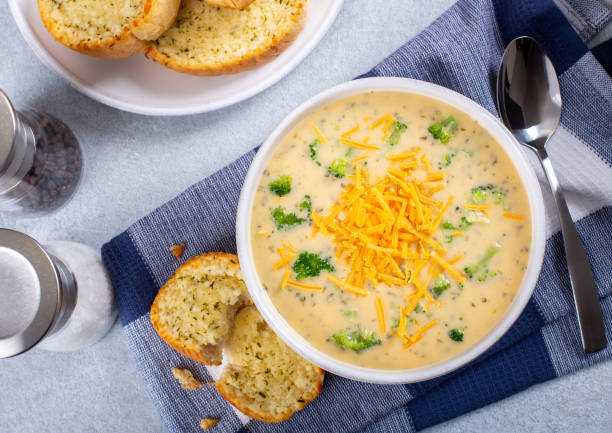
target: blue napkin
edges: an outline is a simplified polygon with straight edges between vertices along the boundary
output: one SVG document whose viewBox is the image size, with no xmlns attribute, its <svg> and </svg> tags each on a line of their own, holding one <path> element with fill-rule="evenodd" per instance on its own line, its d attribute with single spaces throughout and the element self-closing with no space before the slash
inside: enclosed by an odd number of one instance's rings
<svg viewBox="0 0 612 433">
<path fill-rule="evenodd" d="M 149 320 L 149 308 L 157 292 L 180 263 L 169 251 L 170 244 L 187 244 L 182 261 L 206 251 L 235 251 L 235 213 L 241 185 L 255 151 L 249 152 L 225 168 L 193 186 L 103 246 L 102 255 L 115 287 L 118 307 L 127 340 L 152 399 L 170 432 L 199 431 L 199 421 L 204 417 L 221 419 L 212 432 L 263 432 L 418 431 L 506 397 L 532 386 L 612 357 L 612 157 L 612 81 L 604 61 L 599 62 L 551 0 L 461 0 L 421 33 L 364 76 L 400 76 L 430 81 L 461 92 L 495 113 L 494 92 L 498 64 L 505 45 L 513 38 L 527 33 L 541 42 L 550 55 L 560 76 L 564 107 L 561 127 L 550 144 L 551 156 L 566 188 L 574 217 L 592 263 L 607 328 L 608 349 L 585 357 L 581 346 L 558 223 L 547 186 L 543 184 L 549 218 L 545 260 L 535 293 L 521 317 L 501 340 L 470 365 L 443 377 L 417 384 L 386 386 L 360 383 L 328 374 L 321 396 L 288 421 L 273 425 L 243 418 L 209 386 L 194 392 L 183 391 L 170 374 L 171 366 L 187 366 L 204 380 L 210 380 L 212 370 L 186 359 L 168 347 L 153 330 Z M 612 17 L 592 0 L 601 25 Z M 601 59 L 612 59 L 611 47 L 598 47 Z M 581 24 L 595 22 L 592 17 Z"/>
</svg>

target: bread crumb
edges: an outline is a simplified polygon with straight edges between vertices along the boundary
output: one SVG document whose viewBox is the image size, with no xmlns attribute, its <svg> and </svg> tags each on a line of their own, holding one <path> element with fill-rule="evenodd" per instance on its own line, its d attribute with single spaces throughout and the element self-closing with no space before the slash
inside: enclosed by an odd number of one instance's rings
<svg viewBox="0 0 612 433">
<path fill-rule="evenodd" d="M 192 372 L 186 369 L 175 367 L 172 368 L 172 373 L 175 379 L 180 383 L 182 388 L 188 390 L 192 391 L 202 387 L 203 386 L 201 382 L 194 378 Z"/>
<path fill-rule="evenodd" d="M 179 259 L 181 259 L 185 248 L 185 244 L 183 243 L 179 245 L 174 245 L 170 247 L 171 252 Z"/>
<path fill-rule="evenodd" d="M 205 418 L 201 420 L 200 426 L 203 430 L 207 430 L 211 428 L 217 424 L 219 420 L 217 419 Z"/>
</svg>

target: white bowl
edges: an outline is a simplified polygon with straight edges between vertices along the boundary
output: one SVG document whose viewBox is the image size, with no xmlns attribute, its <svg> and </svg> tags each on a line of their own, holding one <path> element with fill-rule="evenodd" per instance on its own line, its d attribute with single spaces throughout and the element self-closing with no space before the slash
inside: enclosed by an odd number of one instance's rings
<svg viewBox="0 0 612 433">
<path fill-rule="evenodd" d="M 294 110 L 278 125 L 261 147 L 250 167 L 243 186 L 238 207 L 236 231 L 238 254 L 244 278 L 250 294 L 259 311 L 270 326 L 293 350 L 323 369 L 341 376 L 365 382 L 391 384 L 415 382 L 433 378 L 450 372 L 464 365 L 477 357 L 498 341 L 517 319 L 530 299 L 539 275 L 545 248 L 545 218 L 542 194 L 535 173 L 523 154 L 521 146 L 497 118 L 475 102 L 460 94 L 443 87 L 422 81 L 400 78 L 366 78 L 341 84 L 312 97 Z M 448 104 L 468 114 L 490 133 L 509 156 L 526 188 L 532 220 L 532 235 L 528 265 L 520 286 L 511 304 L 492 329 L 476 343 L 457 355 L 430 365 L 410 369 L 392 370 L 365 368 L 336 359 L 311 345 L 291 327 L 275 307 L 260 282 L 253 258 L 251 243 L 251 214 L 256 191 L 263 172 L 277 147 L 288 133 L 309 114 L 337 100 L 369 91 L 391 91 L 422 95 Z"/>
</svg>

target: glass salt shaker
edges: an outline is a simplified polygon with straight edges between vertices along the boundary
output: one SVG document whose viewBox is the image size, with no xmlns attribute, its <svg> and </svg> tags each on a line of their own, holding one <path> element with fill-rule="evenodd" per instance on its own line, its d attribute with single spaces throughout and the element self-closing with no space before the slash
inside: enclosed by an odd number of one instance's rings
<svg viewBox="0 0 612 433">
<path fill-rule="evenodd" d="M 83 168 L 83 156 L 81 147 L 72 131 L 62 122 L 54 117 L 31 110 L 16 111 L 6 94 L 0 88 L 0 211 L 32 216 L 38 216 L 58 209 L 72 197 L 79 185 Z"/>
<path fill-rule="evenodd" d="M 117 317 L 111 281 L 102 263 L 100 255 L 94 250 L 84 245 L 71 242 L 56 242 L 43 246 L 25 234 L 7 229 L 0 229 L 0 309 L 0 359 L 18 355 L 34 347 L 54 351 L 74 351 L 90 345 L 98 341 L 109 331 Z"/>
</svg>

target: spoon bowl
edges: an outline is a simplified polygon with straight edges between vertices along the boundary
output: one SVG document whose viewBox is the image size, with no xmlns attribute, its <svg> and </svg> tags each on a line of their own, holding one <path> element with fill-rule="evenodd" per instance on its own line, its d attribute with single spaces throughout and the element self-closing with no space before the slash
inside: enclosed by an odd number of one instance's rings
<svg viewBox="0 0 612 433">
<path fill-rule="evenodd" d="M 562 108 L 561 94 L 556 72 L 552 63 L 540 45 L 533 39 L 529 37 L 522 37 L 516 39 L 509 44 L 504 53 L 500 67 L 497 90 L 497 106 L 503 121 L 510 129 L 517 139 L 530 147 L 543 148 L 547 141 L 552 136 L 560 121 Z"/>
</svg>

